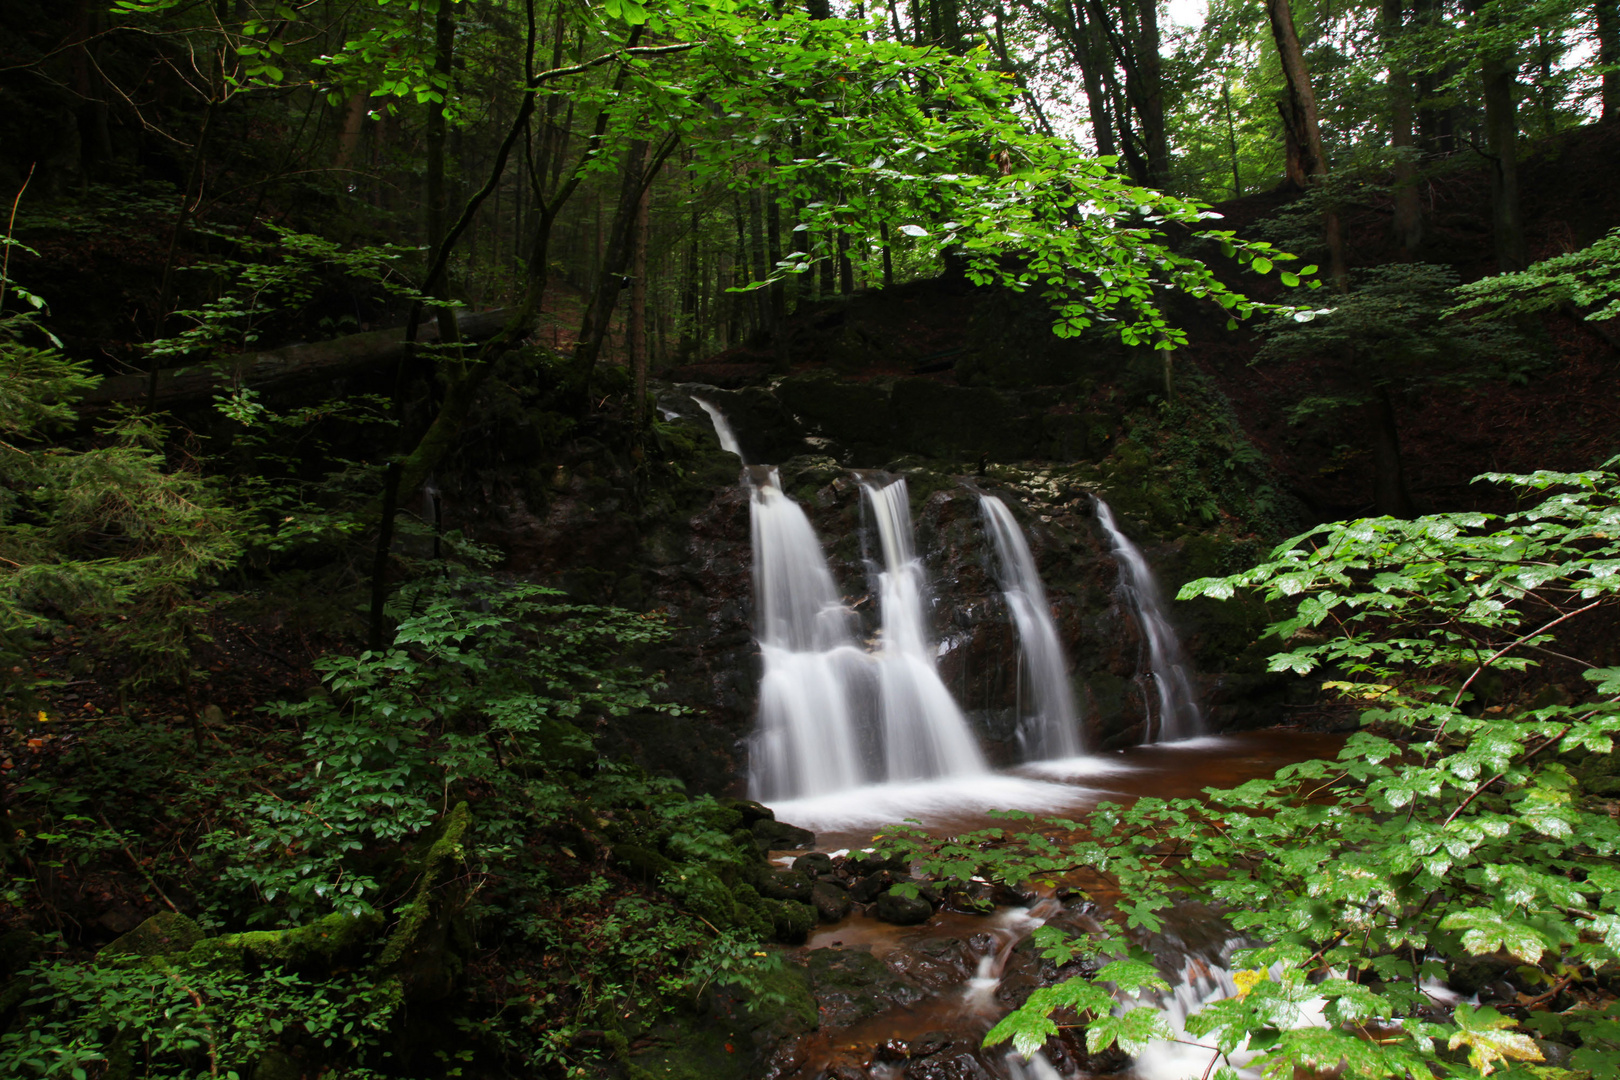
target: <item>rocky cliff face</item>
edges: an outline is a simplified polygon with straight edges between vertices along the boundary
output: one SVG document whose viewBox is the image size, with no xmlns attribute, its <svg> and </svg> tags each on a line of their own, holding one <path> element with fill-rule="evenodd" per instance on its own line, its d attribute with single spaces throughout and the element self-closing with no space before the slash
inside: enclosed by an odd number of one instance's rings
<svg viewBox="0 0 1620 1080">
<path fill-rule="evenodd" d="M 657 449 L 671 483 L 648 484 L 643 465 L 596 439 L 576 438 L 556 464 L 487 478 L 464 504 L 479 509 L 469 531 L 508 552 L 506 571 L 560 583 L 579 599 L 663 612 L 674 636 L 646 659 L 665 674 L 669 697 L 691 708 L 685 716 L 629 716 L 600 731 L 603 746 L 706 791 L 740 790 L 746 779 L 747 740 L 753 726 L 760 661 L 753 637 L 749 494 L 736 456 L 723 452 L 694 393 L 724 410 L 749 461 L 777 463 L 783 489 L 803 506 L 821 538 L 840 590 L 869 638 L 878 631 L 876 540 L 868 535 L 856 468 L 883 470 L 908 481 L 918 551 L 928 570 L 940 671 L 997 765 L 1017 760 L 1016 727 L 1027 692 L 1021 685 L 1017 635 L 1001 597 L 976 493 L 997 494 L 1017 514 L 1042 574 L 1069 658 L 1091 748 L 1106 749 L 1142 741 L 1149 685 L 1139 629 L 1116 595 L 1118 570 L 1094 517 L 1093 495 L 1107 498 L 1160 573 L 1168 596 L 1185 580 L 1237 568 L 1258 545 L 1232 539 L 1232 528 L 1192 528 L 1179 520 L 1188 505 L 1174 478 L 1131 438 L 1119 412 L 1078 407 L 1057 390 L 1010 392 L 908 379 L 854 383 L 821 376 L 799 376 L 737 390 L 688 385 L 661 388 Z M 1172 614 L 1195 660 L 1212 726 L 1226 728 L 1274 722 L 1282 684 L 1265 675 L 1252 644 L 1260 624 L 1254 611 L 1233 606 L 1177 604 Z"/>
</svg>

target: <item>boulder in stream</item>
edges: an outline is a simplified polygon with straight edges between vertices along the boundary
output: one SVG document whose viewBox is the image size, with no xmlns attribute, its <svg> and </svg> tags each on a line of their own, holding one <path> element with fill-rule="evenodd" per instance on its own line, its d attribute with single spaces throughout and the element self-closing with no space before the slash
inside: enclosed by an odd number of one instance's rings
<svg viewBox="0 0 1620 1080">
<path fill-rule="evenodd" d="M 925 899 L 920 896 L 912 897 L 903 896 L 893 891 L 883 893 L 877 897 L 873 913 L 880 920 L 898 925 L 915 925 L 926 921 L 934 914 L 933 906 Z"/>
<path fill-rule="evenodd" d="M 836 922 L 846 917 L 851 910 L 852 902 L 849 894 L 846 890 L 824 882 L 817 882 L 812 888 L 810 896 L 811 902 L 823 922 Z"/>
</svg>

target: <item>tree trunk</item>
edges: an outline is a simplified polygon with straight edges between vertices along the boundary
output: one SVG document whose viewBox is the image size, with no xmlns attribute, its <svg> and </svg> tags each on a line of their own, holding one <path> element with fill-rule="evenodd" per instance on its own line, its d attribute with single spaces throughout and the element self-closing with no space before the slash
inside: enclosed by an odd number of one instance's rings
<svg viewBox="0 0 1620 1080">
<path fill-rule="evenodd" d="M 1421 243 L 1423 230 L 1422 206 L 1416 182 L 1413 158 L 1414 151 L 1412 79 L 1398 50 L 1404 31 L 1404 0 L 1384 0 L 1381 24 L 1383 44 L 1389 58 L 1387 80 L 1390 108 L 1391 146 L 1394 153 L 1393 172 L 1393 202 L 1392 235 L 1402 246 L 1408 257 L 1414 255 Z"/>
<path fill-rule="evenodd" d="M 597 285 L 585 312 L 570 368 L 570 380 L 575 390 L 583 390 L 605 343 L 619 295 L 623 288 L 634 238 L 634 226 L 644 187 L 643 176 L 648 148 L 647 139 L 636 139 L 629 145 L 623 158 L 619 198 L 610 229 L 602 264 L 598 270 Z"/>
<path fill-rule="evenodd" d="M 650 183 L 641 185 L 633 232 L 632 253 L 630 266 L 631 291 L 627 321 L 627 334 L 633 386 L 632 419 L 639 428 L 645 418 L 648 369 L 648 345 L 646 327 L 648 288 L 648 249 L 650 234 Z M 644 143 L 644 154 L 638 172 L 650 167 L 649 148 Z"/>
<path fill-rule="evenodd" d="M 1281 107 L 1287 132 L 1292 136 L 1289 142 L 1290 158 L 1289 175 L 1297 183 L 1318 184 L 1328 175 L 1328 165 L 1321 139 L 1316 102 L 1288 0 L 1267 0 L 1268 15 L 1285 77 L 1286 95 Z M 1323 214 L 1325 239 L 1329 254 L 1329 278 L 1334 287 L 1341 292 L 1349 288 L 1342 227 L 1336 208 L 1328 207 Z"/>
<path fill-rule="evenodd" d="M 1605 69 L 1601 76 L 1601 122 L 1613 122 L 1620 118 L 1620 0 L 1595 0 L 1594 9 L 1598 47 L 1598 62 Z"/>
<path fill-rule="evenodd" d="M 1491 180 L 1493 234 L 1499 272 L 1521 271 L 1528 263 L 1517 171 L 1517 146 L 1516 79 L 1519 65 L 1516 55 L 1510 50 L 1488 53 L 1482 57 L 1480 71 L 1484 100 L 1487 153 L 1491 166 Z M 1468 10 L 1486 31 L 1494 29 L 1494 12 L 1486 10 L 1485 0 L 1468 0 Z"/>
<path fill-rule="evenodd" d="M 1368 405 L 1368 419 L 1373 438 L 1374 486 L 1375 514 L 1409 519 L 1416 515 L 1406 482 L 1393 400 L 1386 388 L 1379 388 L 1377 398 Z"/>
<path fill-rule="evenodd" d="M 429 103 L 425 132 L 426 166 L 426 225 L 429 266 L 437 264 L 445 241 L 447 208 L 446 163 L 445 159 L 446 127 L 445 100 L 449 95 L 448 81 L 453 77 L 454 46 L 456 27 L 452 5 L 441 2 L 435 21 L 435 54 L 434 73 L 447 83 L 440 100 Z M 448 344 L 456 341 L 456 322 L 453 309 L 441 306 L 437 313 L 441 342 Z M 423 291 L 440 300 L 448 299 L 450 290 L 447 271 L 436 279 L 425 282 Z"/>
<path fill-rule="evenodd" d="M 1222 96 L 1228 136 L 1228 145 L 1232 175 L 1233 191 L 1234 198 L 1242 198 L 1243 190 L 1234 121 L 1230 95 L 1230 82 L 1223 79 L 1222 88 Z"/>
</svg>

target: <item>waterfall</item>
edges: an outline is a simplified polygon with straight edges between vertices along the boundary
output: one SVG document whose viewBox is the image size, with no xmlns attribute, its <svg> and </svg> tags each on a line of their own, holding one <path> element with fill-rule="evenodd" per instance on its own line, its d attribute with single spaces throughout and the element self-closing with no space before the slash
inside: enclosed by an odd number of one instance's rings
<svg viewBox="0 0 1620 1080">
<path fill-rule="evenodd" d="M 1025 760 L 1047 760 L 1078 756 L 1083 748 L 1076 705 L 1059 636 L 1030 549 L 1013 515 L 998 497 L 982 493 L 979 500 L 996 553 L 1003 597 L 1018 630 L 1023 661 L 1029 672 L 1034 714 L 1020 719 L 1019 736 Z"/>
<path fill-rule="evenodd" d="M 922 561 L 914 554 L 908 488 L 903 478 L 881 486 L 865 481 L 862 485 L 880 539 L 885 567 L 880 576 L 881 616 L 881 648 L 878 653 L 886 780 L 907 780 L 986 771 L 987 767 L 960 709 L 938 675 L 933 647 L 925 628 L 925 579 Z"/>
<path fill-rule="evenodd" d="M 747 464 L 733 430 L 723 413 L 715 406 L 703 398 L 693 396 L 692 400 L 696 402 L 709 416 L 722 449 L 738 456 L 743 463 Z"/>
<path fill-rule="evenodd" d="M 869 658 L 855 644 L 849 611 L 843 606 L 815 532 L 800 506 L 782 493 L 775 468 L 753 484 L 752 518 L 757 634 L 764 664 L 759 693 L 759 721 L 750 757 L 750 790 L 756 797 L 785 798 L 855 787 L 867 779 L 859 761 L 854 689 L 869 678 Z"/>
<path fill-rule="evenodd" d="M 864 484 L 884 550 L 884 568 L 880 576 L 882 623 L 879 648 L 870 654 L 857 644 L 851 612 L 842 603 L 821 546 L 803 509 L 782 492 L 777 471 L 755 469 L 751 502 L 757 630 L 763 662 L 758 723 L 750 754 L 750 792 L 754 798 L 780 800 L 833 793 L 873 782 L 919 780 L 989 771 L 962 714 L 938 676 L 925 627 L 923 569 L 913 551 L 907 494 L 903 480 L 881 488 Z"/>
<path fill-rule="evenodd" d="M 1151 741 L 1162 742 L 1193 737 L 1203 732 L 1203 718 L 1192 682 L 1192 669 L 1175 632 L 1164 615 L 1163 604 L 1154 575 L 1141 551 L 1121 531 L 1108 505 L 1098 497 L 1095 501 L 1097 517 L 1108 538 L 1120 572 L 1118 591 L 1134 614 L 1147 647 L 1151 675 L 1155 684 L 1158 712 L 1149 718 Z"/>
</svg>

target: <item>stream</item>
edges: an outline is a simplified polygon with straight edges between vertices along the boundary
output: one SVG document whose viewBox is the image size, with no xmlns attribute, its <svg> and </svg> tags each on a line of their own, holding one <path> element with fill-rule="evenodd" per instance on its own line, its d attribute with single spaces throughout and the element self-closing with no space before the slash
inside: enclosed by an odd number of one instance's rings
<svg viewBox="0 0 1620 1080">
<path fill-rule="evenodd" d="M 1090 883 L 1087 892 L 1028 898 L 981 915 L 941 909 L 919 926 L 897 926 L 863 913 L 818 928 L 790 960 L 807 968 L 820 1010 L 821 1028 L 784 1046 L 768 1075 L 774 1080 L 1047 1080 L 1108 1075 L 1125 1080 L 1176 1080 L 1203 1075 L 1211 1052 L 1187 1044 L 1157 1043 L 1133 1060 L 1115 1051 L 1087 1055 L 1082 1031 L 1067 1032 L 1028 1062 L 1007 1045 L 981 1049 L 984 1033 L 1034 989 L 1079 974 L 1078 967 L 1058 968 L 1032 948 L 1028 936 L 1043 923 L 1078 932 L 1093 929 L 1109 898 Z M 772 802 L 777 817 L 817 832 L 815 850 L 832 854 L 867 849 L 882 825 L 910 818 L 940 837 L 999 824 L 989 809 L 1022 809 L 1064 817 L 1084 813 L 1103 801 L 1129 802 L 1138 797 L 1190 798 L 1206 787 L 1234 787 L 1294 762 L 1337 754 L 1343 736 L 1273 729 L 1141 746 L 1111 753 L 1029 764 L 1007 772 L 918 783 L 881 784 L 839 794 Z M 1234 991 L 1224 963 L 1235 943 L 1215 915 L 1195 904 L 1168 911 L 1162 932 L 1141 937 L 1173 989 L 1155 1002 L 1174 1030 L 1199 1003 Z M 806 852 L 773 852 L 781 866 Z"/>
</svg>

